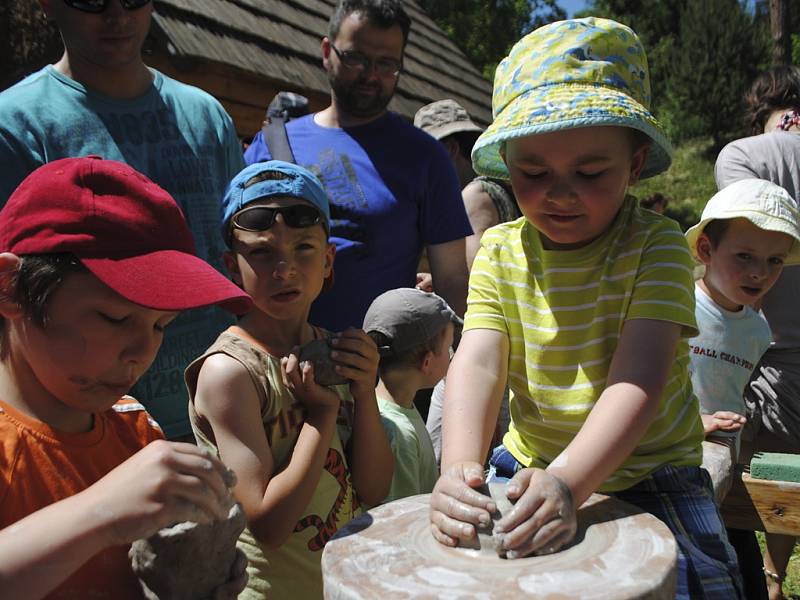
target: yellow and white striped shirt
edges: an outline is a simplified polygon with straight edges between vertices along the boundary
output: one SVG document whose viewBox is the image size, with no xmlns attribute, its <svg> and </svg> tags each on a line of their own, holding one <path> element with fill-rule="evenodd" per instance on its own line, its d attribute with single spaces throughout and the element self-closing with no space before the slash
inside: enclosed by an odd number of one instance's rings
<svg viewBox="0 0 800 600">
<path fill-rule="evenodd" d="M 675 221 L 638 208 L 633 199 L 627 199 L 608 232 L 582 249 L 566 251 L 543 250 L 538 233 L 524 218 L 486 230 L 471 273 L 465 329 L 491 329 L 507 333 L 510 343 L 509 374 L 511 425 L 503 440 L 507 448 L 523 465 L 545 468 L 574 438 L 605 388 L 609 369 L 625 320 L 639 318 L 664 320 L 682 325 L 682 335 L 656 417 L 634 451 L 600 488 L 601 492 L 627 489 L 663 465 L 694 466 L 701 464 L 702 425 L 690 382 L 687 338 L 697 334 L 694 312 L 693 262 L 684 238 Z"/>
</svg>

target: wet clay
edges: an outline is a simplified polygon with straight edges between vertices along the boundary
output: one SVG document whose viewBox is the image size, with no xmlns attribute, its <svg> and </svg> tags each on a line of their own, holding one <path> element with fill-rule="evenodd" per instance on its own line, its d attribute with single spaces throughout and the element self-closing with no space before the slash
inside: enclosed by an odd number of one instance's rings
<svg viewBox="0 0 800 600">
<path fill-rule="evenodd" d="M 498 507 L 489 524 L 477 528 L 477 538 L 466 544 L 462 547 L 478 550 L 483 554 L 497 555 L 502 558 L 506 558 L 506 550 L 503 546 L 504 534 L 496 530 L 496 523 L 512 511 L 513 505 L 506 495 L 507 483 L 487 483 L 476 489 L 485 495 L 490 496 Z"/>
<path fill-rule="evenodd" d="M 350 381 L 336 372 L 335 368 L 336 364 L 330 356 L 331 348 L 328 339 L 316 339 L 306 344 L 300 348 L 299 361 L 311 361 L 314 366 L 314 378 L 316 383 L 323 386 L 328 386 L 345 384 Z"/>
<path fill-rule="evenodd" d="M 236 541 L 246 525 L 246 519 L 239 505 L 234 502 L 230 506 L 227 519 L 204 524 L 187 521 L 160 530 L 150 538 L 137 540 L 132 544 L 129 554 L 134 572 L 139 579 L 146 600 L 210 600 L 215 589 L 230 579 L 232 567 L 236 557 Z M 231 488 L 235 483 L 235 475 L 230 470 L 226 483 Z"/>
</svg>

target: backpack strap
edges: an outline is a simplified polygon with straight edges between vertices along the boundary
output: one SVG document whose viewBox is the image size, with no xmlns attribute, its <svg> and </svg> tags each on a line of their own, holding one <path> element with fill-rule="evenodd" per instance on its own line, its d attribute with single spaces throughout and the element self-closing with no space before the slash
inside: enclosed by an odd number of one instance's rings
<svg viewBox="0 0 800 600">
<path fill-rule="evenodd" d="M 290 146 L 286 130 L 286 122 L 284 118 L 280 117 L 272 117 L 270 121 L 262 127 L 262 131 L 265 142 L 273 159 L 292 163 L 296 163 L 293 153 Z"/>
</svg>

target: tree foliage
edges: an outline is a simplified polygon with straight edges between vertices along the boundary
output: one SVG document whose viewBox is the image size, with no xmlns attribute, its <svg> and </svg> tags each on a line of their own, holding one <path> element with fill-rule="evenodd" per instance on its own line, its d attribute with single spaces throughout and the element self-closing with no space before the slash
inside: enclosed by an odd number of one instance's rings
<svg viewBox="0 0 800 600">
<path fill-rule="evenodd" d="M 717 151 L 725 139 L 742 135 L 742 97 L 746 88 L 760 70 L 767 66 L 769 14 L 757 2 L 754 10 L 748 11 L 745 3 L 731 0 L 595 0 L 588 13 L 615 19 L 632 27 L 640 37 L 647 52 L 650 71 L 654 113 L 663 122 L 672 138 L 678 141 L 697 136 L 711 136 Z"/>
<path fill-rule="evenodd" d="M 11 85 L 26 75 L 58 59 L 63 49 L 57 28 L 52 24 L 48 23 L 41 8 L 36 0 L 8 0 L 0 3 L 0 90 Z"/>
<path fill-rule="evenodd" d="M 556 0 L 418 0 L 419 4 L 441 29 L 442 28 L 484 75 L 492 81 L 496 66 L 507 54 L 513 44 L 528 32 L 542 24 L 564 18 L 565 12 L 556 5 Z"/>
<path fill-rule="evenodd" d="M 706 0 L 702 2 L 689 2 L 682 12 L 679 33 L 666 81 L 666 106 L 671 115 L 680 115 L 682 124 L 678 132 L 682 138 L 700 135 L 712 135 L 715 149 L 720 149 L 725 141 L 741 132 L 742 98 L 747 88 L 757 75 L 767 56 L 767 47 L 753 18 L 737 0 Z"/>
</svg>

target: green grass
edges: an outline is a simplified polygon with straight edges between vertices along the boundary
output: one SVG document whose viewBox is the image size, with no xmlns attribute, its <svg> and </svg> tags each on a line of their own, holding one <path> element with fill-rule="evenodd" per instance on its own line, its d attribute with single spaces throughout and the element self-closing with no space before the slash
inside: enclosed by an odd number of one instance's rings
<svg viewBox="0 0 800 600">
<path fill-rule="evenodd" d="M 714 176 L 714 156 L 709 156 L 711 143 L 710 139 L 701 139 L 687 142 L 675 150 L 672 166 L 666 173 L 644 180 L 631 188 L 631 192 L 640 199 L 658 191 L 670 200 L 666 214 L 679 222 L 684 230 L 698 221 L 703 208 L 712 195 L 717 191 Z"/>
<path fill-rule="evenodd" d="M 800 543 L 795 548 L 789 562 L 785 579 L 782 587 L 784 596 L 790 600 L 800 600 Z M 755 532 L 763 554 L 764 544 L 764 535 L 760 532 Z"/>
</svg>

